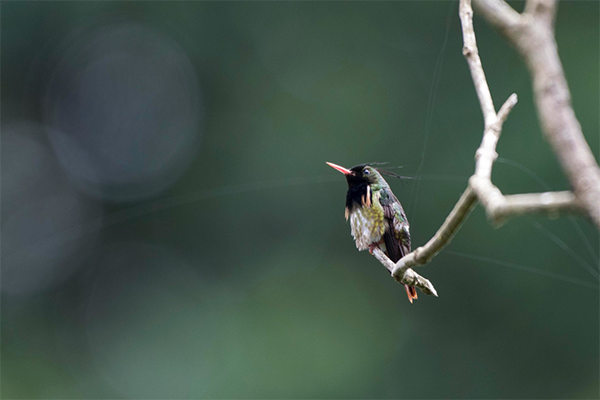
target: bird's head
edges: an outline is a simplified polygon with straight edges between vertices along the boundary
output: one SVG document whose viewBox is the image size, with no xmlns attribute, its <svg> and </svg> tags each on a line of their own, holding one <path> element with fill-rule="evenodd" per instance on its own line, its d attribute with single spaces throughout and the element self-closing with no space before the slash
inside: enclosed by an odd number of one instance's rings
<svg viewBox="0 0 600 400">
<path fill-rule="evenodd" d="M 345 175 L 350 189 L 365 184 L 370 185 L 377 184 L 381 185 L 386 183 L 379 171 L 370 164 L 360 164 L 348 169 L 332 163 L 327 162 L 328 165 Z"/>
</svg>

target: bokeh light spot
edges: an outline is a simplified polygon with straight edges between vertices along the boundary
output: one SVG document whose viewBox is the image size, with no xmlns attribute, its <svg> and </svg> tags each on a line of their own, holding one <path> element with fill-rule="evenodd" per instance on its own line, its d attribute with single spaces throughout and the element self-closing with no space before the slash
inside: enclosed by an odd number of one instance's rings
<svg viewBox="0 0 600 400">
<path fill-rule="evenodd" d="M 31 294 L 54 286 L 70 277 L 83 262 L 97 236 L 97 231 L 86 231 L 90 224 L 99 225 L 102 221 L 101 214 L 96 204 L 84 198 L 71 187 L 56 161 L 50 149 L 36 139 L 43 135 L 43 128 L 37 124 L 23 122 L 10 125 L 3 129 L 2 144 L 2 221 L 2 292 L 12 294 Z"/>
<path fill-rule="evenodd" d="M 50 128 L 49 136 L 62 165 L 81 189 L 101 199 L 112 201 L 134 201 L 152 196 L 170 186 L 191 163 L 199 140 L 200 112 L 199 88 L 191 62 L 181 48 L 166 36 L 139 25 L 124 24 L 106 27 L 70 38 L 59 53 L 47 88 L 44 105 L 45 119 Z"/>
</svg>

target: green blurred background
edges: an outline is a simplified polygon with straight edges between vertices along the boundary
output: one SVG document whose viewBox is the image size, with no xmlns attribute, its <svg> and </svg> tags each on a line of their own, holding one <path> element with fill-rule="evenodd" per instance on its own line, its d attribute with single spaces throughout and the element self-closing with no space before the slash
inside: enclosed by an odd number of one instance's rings
<svg viewBox="0 0 600 400">
<path fill-rule="evenodd" d="M 593 398 L 599 397 L 599 348 L 598 233 L 586 219 L 522 217 L 494 230 L 479 206 L 447 249 L 419 272 L 432 281 L 441 297 L 421 296 L 410 306 L 404 290 L 368 252 L 357 252 L 343 215 L 346 181 L 324 161 L 350 166 L 367 161 L 387 161 L 415 180 L 390 180 L 410 219 L 414 247 L 431 238 L 465 188 L 482 132 L 482 117 L 463 55 L 457 1 L 392 2 L 1 2 L 2 210 L 1 396 L 5 398 Z M 505 125 L 492 180 L 506 193 L 568 189 L 568 184 L 538 126 L 527 72 L 517 54 L 477 16 L 475 26 L 482 59 L 497 108 L 514 91 L 520 99 Z M 557 39 L 578 117 L 595 156 L 599 150 L 599 2 L 572 1 L 559 4 Z"/>
</svg>

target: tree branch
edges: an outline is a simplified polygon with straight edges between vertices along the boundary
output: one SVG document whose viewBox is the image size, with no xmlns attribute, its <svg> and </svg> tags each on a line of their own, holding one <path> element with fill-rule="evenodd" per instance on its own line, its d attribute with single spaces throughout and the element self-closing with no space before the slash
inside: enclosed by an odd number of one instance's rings
<svg viewBox="0 0 600 400">
<path fill-rule="evenodd" d="M 411 269 L 408 269 L 398 280 L 398 282 L 409 285 L 417 287 L 426 294 L 431 295 L 438 297 L 437 292 L 434 287 L 429 280 L 424 278 Z M 380 248 L 375 248 L 372 253 L 374 257 L 378 260 L 392 273 L 395 266 L 394 262 L 390 260 Z"/>
<path fill-rule="evenodd" d="M 471 6 L 466 2 L 461 2 L 459 6 L 459 14 L 461 21 L 464 43 L 462 52 L 468 63 L 482 111 L 484 119 L 484 123 L 486 127 L 491 126 L 496 121 L 496 114 L 488 84 L 484 73 L 479 55 L 472 21 L 473 13 Z"/>
<path fill-rule="evenodd" d="M 556 11 L 556 0 L 527 0 L 524 14 L 520 15 L 502 0 L 475 0 L 479 10 L 487 21 L 501 32 L 517 49 L 525 61 L 532 77 L 534 96 L 539 119 L 545 136 L 550 143 L 573 189 L 579 205 L 592 220 L 600 230 L 600 169 L 584 137 L 579 123 L 572 108 L 570 93 L 558 54 L 554 33 L 554 23 Z M 511 16 L 509 22 L 507 18 L 498 18 L 498 9 Z M 513 14 L 517 15 L 516 21 Z"/>
<path fill-rule="evenodd" d="M 426 264 L 449 243 L 479 199 L 491 221 L 497 223 L 509 217 L 529 213 L 543 213 L 554 215 L 560 212 L 579 212 L 586 211 L 593 217 L 594 213 L 579 195 L 568 192 L 552 192 L 510 195 L 506 196 L 490 181 L 493 165 L 497 157 L 496 147 L 506 118 L 517 102 L 516 94 L 511 95 L 496 114 L 492 98 L 478 52 L 472 20 L 473 14 L 470 0 L 461 0 L 459 8 L 464 41 L 463 53 L 468 63 L 484 119 L 484 131 L 481 144 L 475 155 L 476 165 L 474 174 L 469 180 L 468 186 L 443 224 L 432 238 L 423 246 L 417 248 L 394 264 L 378 248 L 372 253 L 391 273 L 398 282 L 414 285 L 429 294 L 428 290 L 435 294 L 435 290 L 429 281 L 414 272 L 412 267 Z M 489 22 L 498 27 L 510 37 L 519 37 L 528 18 L 536 18 L 547 27 L 553 24 L 556 6 L 554 0 L 529 0 L 524 14 L 520 15 L 502 0 L 475 0 L 480 3 Z M 598 195 L 595 199 L 594 207 L 600 208 Z M 570 108 L 569 101 L 559 104 Z M 556 53 L 553 32 L 551 38 Z M 544 89 L 551 92 L 554 86 Z"/>
</svg>

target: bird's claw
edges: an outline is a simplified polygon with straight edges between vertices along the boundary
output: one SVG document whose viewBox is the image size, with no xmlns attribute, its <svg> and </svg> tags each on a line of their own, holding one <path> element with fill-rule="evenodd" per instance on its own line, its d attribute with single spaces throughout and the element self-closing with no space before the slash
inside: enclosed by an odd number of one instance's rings
<svg viewBox="0 0 600 400">
<path fill-rule="evenodd" d="M 370 244 L 369 247 L 369 252 L 372 256 L 373 255 L 373 251 L 375 248 L 379 248 L 378 244 L 374 243 L 375 244 Z"/>
</svg>

